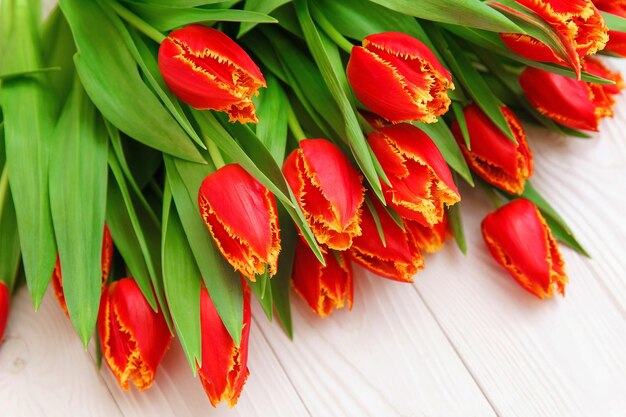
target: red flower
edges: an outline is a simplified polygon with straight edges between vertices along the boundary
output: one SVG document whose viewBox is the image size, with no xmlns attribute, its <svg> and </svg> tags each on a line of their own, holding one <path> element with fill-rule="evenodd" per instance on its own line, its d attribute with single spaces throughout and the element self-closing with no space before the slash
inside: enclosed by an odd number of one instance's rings
<svg viewBox="0 0 626 417">
<path fill-rule="evenodd" d="M 311 309 L 321 316 L 328 316 L 334 308 L 338 309 L 344 307 L 344 299 L 347 299 L 348 308 L 352 309 L 353 295 L 353 279 L 352 270 L 348 259 L 344 252 L 324 253 L 325 267 L 319 262 L 307 244 L 302 239 L 298 239 L 292 275 L 292 280 L 295 291 L 307 302 Z"/>
<path fill-rule="evenodd" d="M 477 105 L 473 104 L 464 109 L 464 113 L 470 138 L 471 150 L 467 147 L 457 120 L 451 128 L 469 166 L 482 178 L 489 183 L 513 194 L 521 194 L 524 189 L 526 180 L 533 174 L 533 158 L 528 146 L 523 128 L 514 113 L 506 107 L 502 107 L 502 112 L 517 142 L 516 144 L 506 136 Z"/>
<path fill-rule="evenodd" d="M 612 108 L 615 102 L 613 95 L 619 94 L 624 87 L 624 83 L 620 73 L 609 70 L 599 59 L 588 57 L 583 64 L 584 70 L 589 73 L 614 82 L 616 84 L 605 84 L 587 83 L 592 90 L 592 93 L 597 102 L 606 103 L 602 106 L 606 108 Z"/>
<path fill-rule="evenodd" d="M 120 386 L 125 390 L 129 389 L 130 379 L 140 391 L 149 388 L 153 383 L 157 369 L 170 345 L 172 337 L 162 312 L 155 313 L 146 300 L 133 278 L 125 278 L 108 285 L 102 295 L 97 325 L 103 357 L 117 379 Z"/>
<path fill-rule="evenodd" d="M 374 197 L 372 200 L 383 230 L 385 238 L 385 244 L 381 241 L 372 212 L 368 208 L 364 212 L 362 222 L 363 235 L 355 239 L 349 254 L 358 264 L 379 275 L 393 280 L 405 282 L 413 282 L 412 276 L 425 266 L 418 246 L 407 231 L 403 231 L 395 222 L 385 209 Z"/>
<path fill-rule="evenodd" d="M 421 129 L 409 124 L 398 124 L 388 126 L 373 132 L 369 136 L 368 141 L 376 157 L 379 161 L 391 184 L 391 188 L 383 183 L 383 187 L 387 203 L 398 212 L 401 216 L 418 221 L 426 225 L 433 225 L 440 222 L 443 218 L 445 205 L 452 205 L 460 201 L 460 195 L 454 182 L 449 168 L 434 142 Z"/>
<path fill-rule="evenodd" d="M 533 11 L 556 31 L 564 45 L 568 48 L 568 55 L 573 59 L 576 71 L 580 66 L 580 60 L 586 56 L 591 55 L 604 48 L 608 40 L 608 29 L 602 16 L 590 0 L 515 0 L 520 4 Z M 556 55 L 552 49 L 529 35 L 515 34 L 500 34 L 501 38 L 512 51 L 528 59 L 543 62 L 566 63 Z"/>
<path fill-rule="evenodd" d="M 626 58 L 626 32 L 611 30 L 608 33 L 610 37 L 605 49 L 608 51 Z M 626 1 L 622 0 L 592 0 L 597 8 L 605 12 L 613 14 L 626 19 Z"/>
<path fill-rule="evenodd" d="M 220 318 L 206 289 L 202 289 L 200 301 L 202 352 L 202 364 L 198 367 L 198 371 L 202 385 L 213 406 L 223 401 L 227 401 L 231 408 L 236 404 L 249 373 L 247 366 L 249 336 L 251 323 L 250 296 L 250 289 L 243 283 L 243 326 L 240 347 L 236 346 Z"/>
<path fill-rule="evenodd" d="M 362 47 L 355 46 L 352 50 L 347 69 L 347 76 L 357 98 L 372 111 L 393 122 L 410 121 L 435 122 L 437 117 L 447 112 L 450 102 L 447 91 L 454 88 L 450 73 L 444 68 L 429 48 L 413 37 L 399 32 L 385 32 L 368 36 L 362 40 Z"/>
<path fill-rule="evenodd" d="M 226 112 L 232 122 L 237 121 L 244 123 L 258 121 L 254 105 L 251 98 L 256 95 L 259 88 L 266 86 L 266 82 L 259 68 L 242 48 L 221 31 L 203 25 L 191 25 L 171 32 L 161 45 L 158 56 L 159 69 L 168 87 L 184 102 L 199 110 L 211 109 Z"/>
<path fill-rule="evenodd" d="M 293 151 L 284 162 L 283 171 L 288 184 L 294 193 L 318 242 L 336 250 L 347 250 L 352 243 L 353 238 L 361 234 L 360 221 L 362 204 L 364 200 L 364 191 L 359 173 L 337 146 L 325 139 L 308 139 L 300 142 L 300 148 Z"/>
<path fill-rule="evenodd" d="M 527 67 L 523 72 L 520 78 L 520 84 L 526 96 L 530 102 L 540 113 L 553 120 L 571 128 L 596 131 L 601 118 L 613 115 L 612 104 L 607 102 L 604 96 L 594 96 L 593 88 L 588 83 L 531 67 Z"/>
<path fill-rule="evenodd" d="M 524 288 L 539 298 L 553 297 L 555 287 L 563 296 L 567 279 L 562 258 L 557 245 L 546 222 L 535 205 L 526 199 L 516 199 L 490 214 L 482 221 L 482 234 L 488 248 L 495 260 L 506 269 L 518 282 Z"/>
<path fill-rule="evenodd" d="M 442 221 L 430 227 L 425 226 L 417 222 L 406 219 L 404 219 L 405 228 L 409 231 L 411 237 L 420 250 L 430 253 L 435 253 L 443 248 L 446 239 L 450 233 L 446 216 L 444 216 Z"/>
<path fill-rule="evenodd" d="M 5 329 L 7 324 L 9 311 L 10 307 L 10 291 L 7 285 L 2 281 L 0 281 L 0 344 L 2 343 Z"/>
<path fill-rule="evenodd" d="M 101 256 L 101 272 L 102 288 L 106 284 L 110 271 L 113 253 L 113 242 L 108 227 L 105 225 L 104 229 Z M 69 317 L 68 311 L 63 291 L 63 284 L 60 260 L 59 256 L 57 254 L 57 258 L 51 281 L 52 282 L 55 295 L 60 306 L 67 316 Z"/>
<path fill-rule="evenodd" d="M 273 195 L 255 179 L 237 164 L 230 164 L 221 168 L 204 179 L 200 188 L 198 199 L 201 214 L 219 250 L 235 269 L 251 281 L 255 281 L 255 274 L 264 273 L 267 264 L 270 275 L 276 274 L 280 242 L 276 203 Z"/>
</svg>

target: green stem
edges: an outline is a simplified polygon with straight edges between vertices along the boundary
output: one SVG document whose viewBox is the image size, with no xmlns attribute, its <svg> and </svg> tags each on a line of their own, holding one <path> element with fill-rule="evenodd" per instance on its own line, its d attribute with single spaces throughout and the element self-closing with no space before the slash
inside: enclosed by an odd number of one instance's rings
<svg viewBox="0 0 626 417">
<path fill-rule="evenodd" d="M 225 165 L 225 162 L 218 148 L 214 142 L 214 141 L 210 140 L 210 139 L 206 141 L 208 151 L 213 162 L 217 170 L 218 169 L 219 169 Z"/>
<path fill-rule="evenodd" d="M 291 106 L 287 106 L 288 118 L 288 125 L 289 129 L 297 141 L 299 142 L 306 138 L 306 135 L 303 130 Z"/>
<path fill-rule="evenodd" d="M 375 130 L 360 112 L 356 112 L 360 126 L 364 133 L 366 137 Z"/>
<path fill-rule="evenodd" d="M 141 32 L 159 44 L 167 37 L 152 26 L 130 11 L 118 3 L 114 1 L 109 4 L 117 14 L 134 27 Z"/>
<path fill-rule="evenodd" d="M 354 45 L 335 28 L 329 20 L 315 7 L 312 7 L 312 14 L 315 20 L 328 37 L 330 37 L 341 49 L 350 54 Z"/>
</svg>

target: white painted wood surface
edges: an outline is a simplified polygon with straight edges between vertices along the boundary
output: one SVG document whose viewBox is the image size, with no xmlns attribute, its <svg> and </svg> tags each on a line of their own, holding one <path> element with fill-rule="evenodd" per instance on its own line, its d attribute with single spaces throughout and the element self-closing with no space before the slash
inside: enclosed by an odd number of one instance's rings
<svg viewBox="0 0 626 417">
<path fill-rule="evenodd" d="M 122 392 L 105 366 L 98 372 L 92 350 L 85 352 L 50 292 L 36 314 L 24 289 L 15 296 L 4 343 L 0 349 L 0 416 L 283 416 L 375 416 L 484 417 L 626 417 L 626 258 L 623 253 L 626 230 L 626 96 L 621 95 L 614 119 L 603 122 L 602 132 L 590 141 L 553 136 L 540 129 L 529 129 L 530 143 L 536 158 L 535 186 L 546 194 L 593 256 L 589 260 L 562 246 L 570 279 L 566 297 L 542 302 L 527 294 L 504 273 L 487 254 L 479 234 L 479 222 L 490 207 L 478 193 L 464 191 L 463 210 L 470 255 L 464 258 L 453 244 L 425 261 L 427 266 L 412 285 L 389 282 L 358 269 L 355 286 L 355 305 L 352 312 L 340 311 L 323 320 L 314 316 L 298 298 L 293 298 L 295 341 L 289 341 L 276 324 L 268 323 L 260 308 L 255 305 L 249 363 L 251 374 L 237 408 L 211 407 L 198 380 L 194 378 L 178 345 L 173 346 L 159 371 L 155 385 L 147 392 Z"/>
</svg>

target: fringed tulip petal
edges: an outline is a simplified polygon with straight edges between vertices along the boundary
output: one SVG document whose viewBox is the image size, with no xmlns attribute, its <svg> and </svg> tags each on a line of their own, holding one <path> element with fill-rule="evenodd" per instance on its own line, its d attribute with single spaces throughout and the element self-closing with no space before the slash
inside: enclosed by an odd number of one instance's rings
<svg viewBox="0 0 626 417">
<path fill-rule="evenodd" d="M 535 205 L 526 199 L 519 199 L 511 202 L 488 215 L 482 222 L 482 234 L 488 248 L 495 260 L 505 268 L 519 283 L 524 288 L 539 298 L 551 298 L 556 290 L 563 295 L 567 279 L 564 268 L 564 263 L 554 238 L 545 220 Z"/>
<path fill-rule="evenodd" d="M 258 89 L 267 85 L 259 68 L 242 48 L 221 31 L 202 25 L 191 25 L 171 32 L 161 45 L 158 58 L 160 71 L 166 84 L 181 100 L 199 110 L 211 109 L 226 112 L 232 122 L 237 121 L 243 123 L 258 122 L 252 97 L 258 94 Z"/>
<path fill-rule="evenodd" d="M 220 251 L 233 267 L 253 282 L 256 274 L 264 273 L 267 264 L 271 276 L 276 273 L 278 257 L 280 250 L 280 239 L 276 203 L 273 195 L 239 165 L 231 164 L 223 167 L 205 178 L 200 188 L 198 198 L 201 215 Z"/>
<path fill-rule="evenodd" d="M 300 148 L 293 151 L 284 162 L 283 169 L 284 174 L 318 242 L 336 250 L 346 250 L 352 243 L 353 238 L 361 234 L 360 221 L 362 204 L 364 200 L 364 191 L 359 173 L 336 145 L 324 139 L 307 139 L 300 142 Z"/>
<path fill-rule="evenodd" d="M 251 323 L 250 296 L 249 287 L 243 282 L 243 324 L 240 347 L 236 345 L 222 322 L 206 289 L 202 289 L 200 303 L 202 350 L 202 362 L 198 369 L 198 373 L 204 389 L 212 405 L 215 406 L 221 402 L 226 401 L 232 407 L 236 404 L 249 373 L 247 366 L 249 336 Z"/>
<path fill-rule="evenodd" d="M 407 229 L 411 237 L 420 250 L 429 253 L 435 253 L 443 248 L 446 239 L 450 233 L 446 216 L 444 216 L 442 221 L 430 227 L 424 226 L 418 222 L 406 219 L 404 221 L 405 228 Z"/>
<path fill-rule="evenodd" d="M 502 112 L 517 142 L 511 141 L 476 104 L 464 108 L 464 114 L 470 139 L 471 151 L 467 146 L 457 120 L 452 127 L 452 131 L 470 167 L 483 179 L 493 185 L 513 194 L 521 194 L 525 187 L 526 180 L 533 174 L 533 160 L 522 125 L 512 111 L 506 107 L 502 107 Z"/>
<path fill-rule="evenodd" d="M 370 134 L 368 140 L 373 151 L 390 181 L 391 185 L 382 184 L 388 204 L 404 217 L 422 222 L 427 225 L 433 225 L 442 221 L 445 206 L 456 204 L 460 199 L 460 195 L 444 158 L 432 140 L 420 129 L 409 124 L 400 124 L 387 126 Z"/>
<path fill-rule="evenodd" d="M 424 267 L 423 258 L 417 245 L 407 232 L 402 230 L 394 221 L 381 204 L 374 199 L 373 203 L 385 235 L 385 245 L 380 238 L 372 212 L 368 209 L 364 210 L 362 223 L 363 235 L 355 239 L 352 247 L 349 252 L 352 259 L 369 270 L 385 278 L 403 282 L 413 282 L 413 276 Z"/>
<path fill-rule="evenodd" d="M 445 113 L 451 103 L 446 90 L 454 88 L 450 74 L 441 64 L 433 53 L 422 43 L 409 35 L 398 32 L 385 32 L 364 37 L 361 47 L 353 47 L 347 69 L 347 76 L 357 98 L 372 111 L 393 122 L 412 121 L 435 122 L 437 117 Z"/>
<path fill-rule="evenodd" d="M 103 357 L 123 389 L 128 391 L 131 380 L 140 391 L 149 388 L 153 383 L 157 369 L 170 345 L 172 338 L 163 314 L 154 312 L 138 286 L 132 278 L 125 278 L 107 286 L 102 296 L 97 325 L 98 329 Z"/>
<path fill-rule="evenodd" d="M 8 319 L 9 312 L 10 306 L 10 291 L 7 285 L 2 281 L 0 281 L 0 344 L 2 343 L 6 326 Z"/>
<path fill-rule="evenodd" d="M 351 309 L 353 300 L 353 279 L 352 270 L 348 259 L 344 252 L 325 253 L 324 258 L 326 265 L 322 265 L 304 240 L 298 238 L 292 275 L 292 282 L 295 290 L 307 303 L 314 312 L 323 317 L 328 315 L 335 309 L 343 308 L 345 304 Z"/>
</svg>

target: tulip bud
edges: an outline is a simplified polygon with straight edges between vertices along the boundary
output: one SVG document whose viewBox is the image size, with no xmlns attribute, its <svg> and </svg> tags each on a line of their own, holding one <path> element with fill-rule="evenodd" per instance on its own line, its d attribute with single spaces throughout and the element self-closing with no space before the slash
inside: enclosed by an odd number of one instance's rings
<svg viewBox="0 0 626 417">
<path fill-rule="evenodd" d="M 204 389 L 213 407 L 223 401 L 227 401 L 231 408 L 236 404 L 249 373 L 247 366 L 249 336 L 251 323 L 250 296 L 250 289 L 243 283 L 243 325 L 240 346 L 236 346 L 220 318 L 206 289 L 202 289 L 200 301 L 202 352 L 202 364 L 198 368 L 198 373 Z"/>
<path fill-rule="evenodd" d="M 609 40 L 606 46 L 605 50 L 618 55 L 622 57 L 626 57 L 626 32 L 613 30 L 608 31 L 609 36 Z M 599 10 L 616 15 L 623 18 L 626 18 L 626 2 L 623 0 L 593 0 L 594 4 Z"/>
<path fill-rule="evenodd" d="M 482 234 L 489 251 L 497 262 L 504 267 L 521 286 L 539 298 L 549 298 L 553 296 L 555 287 L 560 294 L 564 295 L 564 289 L 568 279 L 564 269 L 564 264 L 556 242 L 545 220 L 535 205 L 526 199 L 517 199 L 489 214 L 482 222 Z"/>
<path fill-rule="evenodd" d="M 280 238 L 276 205 L 274 197 L 269 191 L 239 165 L 231 164 L 223 167 L 206 177 L 201 184 L 198 198 L 201 215 L 221 253 L 234 268 L 251 281 L 255 281 L 255 275 L 264 273 L 267 265 L 270 276 L 274 275 L 277 269 L 278 255 L 280 251 Z"/>
<path fill-rule="evenodd" d="M 360 221 L 362 204 L 364 200 L 364 190 L 359 173 L 336 145 L 326 139 L 308 139 L 300 142 L 300 147 L 292 152 L 284 162 L 283 173 L 299 204 L 310 227 L 319 243 L 336 250 L 346 250 L 351 246 L 353 239 L 361 234 Z"/>
<path fill-rule="evenodd" d="M 320 263 L 305 241 L 298 239 L 295 255 L 292 276 L 292 282 L 295 290 L 320 317 L 328 316 L 334 308 L 338 309 L 344 307 L 344 299 L 347 299 L 348 308 L 352 309 L 353 295 L 353 278 L 351 266 L 345 252 L 324 253 L 325 266 Z"/>
<path fill-rule="evenodd" d="M 450 233 L 448 225 L 447 216 L 444 216 L 442 221 L 430 227 L 422 225 L 418 222 L 404 219 L 404 224 L 414 242 L 419 248 L 419 249 L 428 253 L 435 253 L 443 248 L 446 239 Z"/>
<path fill-rule="evenodd" d="M 482 178 L 489 183 L 512 194 L 521 194 L 525 187 L 526 180 L 532 175 L 533 167 L 533 159 L 527 143 L 523 127 L 513 112 L 506 107 L 502 107 L 502 112 L 517 143 L 510 140 L 477 105 L 473 104 L 463 109 L 469 135 L 471 150 L 467 148 L 458 121 L 455 121 L 452 127 L 452 131 L 462 151 L 469 166 Z"/>
<path fill-rule="evenodd" d="M 575 69 L 580 68 L 580 60 L 586 56 L 591 55 L 603 49 L 608 41 L 608 29 L 602 16 L 590 0 L 515 0 L 520 4 L 534 12 L 556 31 L 560 39 L 571 52 L 570 55 L 575 58 Z M 552 62 L 565 65 L 567 64 L 548 46 L 528 35 L 518 34 L 501 34 L 504 43 L 515 53 L 525 58 L 541 62 Z"/>
<path fill-rule="evenodd" d="M 383 183 L 383 189 L 387 203 L 403 217 L 421 222 L 426 225 L 434 225 L 442 220 L 445 206 L 456 204 L 460 199 L 460 195 L 456 186 L 449 168 L 437 146 L 421 129 L 409 124 L 398 124 L 388 126 L 373 132 L 368 136 L 368 141 L 390 182 L 391 186 Z"/>
<path fill-rule="evenodd" d="M 528 66 L 520 77 L 520 84 L 529 102 L 543 115 L 570 128 L 597 131 L 600 119 L 607 116 L 611 116 L 613 112 L 609 104 L 600 97 L 594 96 L 592 89 L 588 83 L 534 68 Z"/>
<path fill-rule="evenodd" d="M 107 226 L 105 225 L 103 234 L 103 238 L 101 254 L 101 275 L 102 289 L 107 281 L 110 272 L 113 253 L 113 244 L 110 232 Z M 68 311 L 63 291 L 63 284 L 60 260 L 59 256 L 57 255 L 56 263 L 53 272 L 52 279 L 51 279 L 55 295 L 60 306 L 67 316 L 69 317 Z"/>
<path fill-rule="evenodd" d="M 157 369 L 170 345 L 172 337 L 162 312 L 154 312 L 133 278 L 125 278 L 107 285 L 102 295 L 97 325 L 103 357 L 117 379 L 121 388 L 128 391 L 130 380 L 141 390 L 148 389 L 154 381 Z"/>
<path fill-rule="evenodd" d="M 368 36 L 362 40 L 362 47 L 354 46 L 347 67 L 347 77 L 357 98 L 372 111 L 393 122 L 416 121 L 431 123 L 436 122 L 436 117 L 446 113 L 451 102 L 446 91 L 454 88 L 450 73 L 444 68 L 430 49 L 421 42 L 409 35 L 398 32 L 385 32 Z"/>
<path fill-rule="evenodd" d="M 8 320 L 8 316 L 10 307 L 10 291 L 7 285 L 2 281 L 0 281 L 0 344 L 2 343 L 6 326 Z"/>
<path fill-rule="evenodd" d="M 228 113 L 231 122 L 254 123 L 258 121 L 252 97 L 258 94 L 258 89 L 266 86 L 265 80 L 257 65 L 241 47 L 221 31 L 202 25 L 190 25 L 172 32 L 162 43 L 159 50 L 158 59 L 159 68 L 165 82 L 172 92 L 184 102 L 199 110 L 211 109 Z"/>
<path fill-rule="evenodd" d="M 364 210 L 362 222 L 363 235 L 355 239 L 349 253 L 353 260 L 367 269 L 383 277 L 393 280 L 405 282 L 413 282 L 412 276 L 424 267 L 423 259 L 415 240 L 411 238 L 408 231 L 403 231 L 374 196 L 372 200 L 385 237 L 385 243 L 380 239 L 378 230 L 372 212 L 368 209 Z"/>
</svg>

